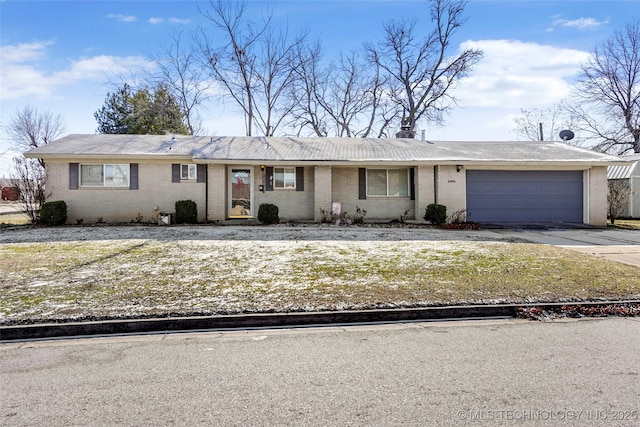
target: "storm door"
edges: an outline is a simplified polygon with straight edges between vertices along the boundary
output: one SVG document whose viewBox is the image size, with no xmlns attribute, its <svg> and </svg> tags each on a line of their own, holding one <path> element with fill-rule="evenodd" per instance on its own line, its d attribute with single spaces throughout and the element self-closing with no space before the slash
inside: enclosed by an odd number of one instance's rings
<svg viewBox="0 0 640 427">
<path fill-rule="evenodd" d="M 253 218 L 252 201 L 253 192 L 252 189 L 251 168 L 232 168 L 230 172 L 230 195 L 231 197 L 229 217 L 232 218 Z"/>
</svg>

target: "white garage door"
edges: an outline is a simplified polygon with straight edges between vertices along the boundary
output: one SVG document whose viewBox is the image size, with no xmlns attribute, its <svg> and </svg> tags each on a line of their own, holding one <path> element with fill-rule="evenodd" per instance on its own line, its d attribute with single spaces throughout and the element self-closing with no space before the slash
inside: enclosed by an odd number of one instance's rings
<svg viewBox="0 0 640 427">
<path fill-rule="evenodd" d="M 466 174 L 467 208 L 467 216 L 470 221 L 489 223 L 519 222 L 548 223 L 562 222 L 569 223 L 583 223 L 583 171 L 480 171 L 468 170 Z"/>
</svg>

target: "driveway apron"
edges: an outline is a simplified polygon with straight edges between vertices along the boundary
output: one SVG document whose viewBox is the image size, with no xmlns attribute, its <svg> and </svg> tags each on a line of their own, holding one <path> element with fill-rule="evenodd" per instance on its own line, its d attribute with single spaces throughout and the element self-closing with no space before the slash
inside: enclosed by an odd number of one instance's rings
<svg viewBox="0 0 640 427">
<path fill-rule="evenodd" d="M 493 231 L 502 236 L 516 238 L 535 243 L 547 244 L 581 252 L 618 262 L 640 267 L 640 230 L 603 229 L 539 230 L 497 230 Z"/>
</svg>

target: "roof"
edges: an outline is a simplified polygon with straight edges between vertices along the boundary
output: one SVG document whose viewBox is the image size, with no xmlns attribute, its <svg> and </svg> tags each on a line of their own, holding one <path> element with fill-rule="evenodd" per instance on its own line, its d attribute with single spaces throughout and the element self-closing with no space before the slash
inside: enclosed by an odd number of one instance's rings
<svg viewBox="0 0 640 427">
<path fill-rule="evenodd" d="M 607 170 L 607 179 L 628 179 L 633 176 L 640 176 L 640 154 L 635 154 L 633 155 L 623 156 L 619 157 L 624 160 L 632 163 L 625 165 L 609 166 Z"/>
<path fill-rule="evenodd" d="M 569 145 L 562 142 L 493 142 L 427 141 L 412 139 L 264 137 L 205 137 L 177 135 L 172 137 L 165 135 L 109 135 L 105 134 L 85 135 L 74 134 L 66 136 L 44 146 L 28 151 L 24 156 L 35 158 L 75 158 L 80 160 L 108 158 L 118 159 L 173 158 L 189 159 L 202 163 L 231 163 L 290 162 L 335 164 L 344 163 L 371 163 L 376 162 L 397 163 L 450 164 L 491 163 L 598 165 L 604 166 L 624 164 L 620 158 Z"/>
</svg>

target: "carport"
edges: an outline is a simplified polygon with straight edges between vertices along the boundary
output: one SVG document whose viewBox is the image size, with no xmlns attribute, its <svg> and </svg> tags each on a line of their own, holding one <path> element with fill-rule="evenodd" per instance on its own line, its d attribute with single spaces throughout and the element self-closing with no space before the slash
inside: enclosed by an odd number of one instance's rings
<svg viewBox="0 0 640 427">
<path fill-rule="evenodd" d="M 493 222 L 516 223 L 583 223 L 583 171 L 518 171 L 496 170 L 467 170 L 466 187 L 468 220 L 487 223 Z"/>
</svg>

